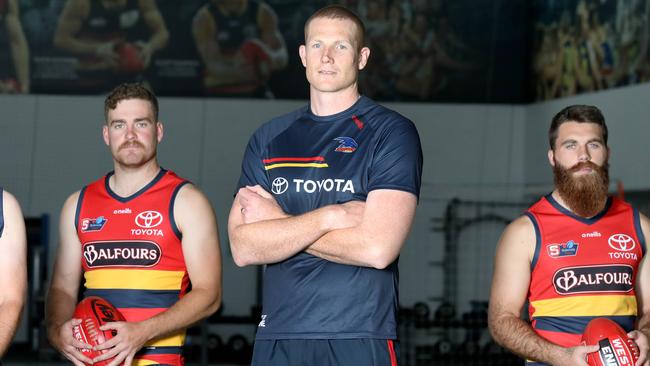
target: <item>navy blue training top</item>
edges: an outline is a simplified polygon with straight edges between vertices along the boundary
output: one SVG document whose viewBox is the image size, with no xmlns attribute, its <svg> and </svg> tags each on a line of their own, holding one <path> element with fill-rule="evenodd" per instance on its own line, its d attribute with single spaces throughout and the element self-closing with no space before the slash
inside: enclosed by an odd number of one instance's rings
<svg viewBox="0 0 650 366">
<path fill-rule="evenodd" d="M 422 165 L 422 154 L 418 133 L 413 123 L 399 114 L 362 96 L 352 107 L 334 115 L 322 117 L 314 115 L 308 106 L 274 119 L 260 127 L 250 139 L 243 161 L 239 187 L 258 184 L 273 195 L 285 212 L 296 216 L 327 205 L 356 200 L 365 200 L 369 192 L 376 189 L 390 189 L 406 191 L 419 197 Z M 264 275 L 262 319 L 258 327 L 257 339 L 329 339 L 362 338 L 397 339 L 398 275 L 397 260 L 383 270 L 334 263 L 302 252 L 284 261 L 266 266 Z"/>
</svg>

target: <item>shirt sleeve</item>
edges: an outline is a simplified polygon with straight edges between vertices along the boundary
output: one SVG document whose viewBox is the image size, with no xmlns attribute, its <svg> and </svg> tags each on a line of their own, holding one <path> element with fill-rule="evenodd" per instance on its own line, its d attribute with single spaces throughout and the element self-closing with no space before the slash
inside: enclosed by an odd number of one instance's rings
<svg viewBox="0 0 650 366">
<path fill-rule="evenodd" d="M 270 186 L 266 172 L 264 169 L 262 147 L 259 137 L 259 133 L 255 133 L 249 141 L 245 151 L 242 163 L 241 175 L 240 176 L 235 193 L 240 188 L 247 186 L 259 185 L 265 189 L 268 193 L 270 190 Z"/>
<path fill-rule="evenodd" d="M 394 124 L 382 131 L 375 149 L 372 163 L 369 170 L 368 191 L 379 189 L 393 189 L 406 191 L 412 193 L 419 198 L 423 160 L 419 135 L 414 125 L 411 121 L 405 119 Z"/>
</svg>

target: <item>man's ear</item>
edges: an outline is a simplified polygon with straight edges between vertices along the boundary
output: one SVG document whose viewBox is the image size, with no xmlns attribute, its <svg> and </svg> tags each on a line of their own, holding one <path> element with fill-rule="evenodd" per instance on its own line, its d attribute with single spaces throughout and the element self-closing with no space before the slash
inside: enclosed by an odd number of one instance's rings
<svg viewBox="0 0 650 366">
<path fill-rule="evenodd" d="M 300 45 L 299 50 L 299 55 L 302 63 L 305 68 L 306 66 L 306 61 L 305 57 L 306 51 L 306 46 L 304 45 Z"/>
<path fill-rule="evenodd" d="M 108 127 L 105 123 L 104 126 L 102 128 L 102 133 L 103 139 L 106 145 L 109 146 L 109 138 Z"/>
<path fill-rule="evenodd" d="M 364 47 L 360 50 L 359 55 L 358 68 L 359 70 L 363 70 L 367 64 L 368 60 L 370 56 L 370 50 L 368 47 Z"/>
<path fill-rule="evenodd" d="M 160 143 L 162 139 L 164 134 L 164 130 L 162 122 L 158 121 L 157 123 L 156 121 L 157 138 L 157 142 Z"/>
<path fill-rule="evenodd" d="M 547 155 L 549 162 L 552 167 L 555 167 L 554 153 L 553 149 L 549 149 L 547 153 Z"/>
</svg>

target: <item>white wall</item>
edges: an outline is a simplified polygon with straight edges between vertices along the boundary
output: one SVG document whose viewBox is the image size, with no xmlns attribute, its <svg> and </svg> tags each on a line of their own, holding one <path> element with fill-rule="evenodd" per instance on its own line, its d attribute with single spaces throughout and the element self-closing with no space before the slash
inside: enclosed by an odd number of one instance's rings
<svg viewBox="0 0 650 366">
<path fill-rule="evenodd" d="M 409 240 L 400 257 L 400 303 L 405 306 L 411 306 L 416 302 L 426 301 L 433 311 L 440 303 L 430 298 L 442 296 L 442 285 L 445 274 L 442 267 L 430 264 L 444 260 L 444 233 L 432 231 L 433 220 L 442 218 L 447 204 L 452 198 L 483 201 L 520 201 L 524 185 L 524 107 L 516 106 L 395 104 L 387 104 L 415 122 L 419 131 L 424 155 L 423 183 L 418 211 Z M 502 226 L 496 231 L 490 225 L 484 226 L 480 225 L 473 229 L 480 230 L 480 235 L 461 236 L 458 261 L 459 288 L 458 293 L 459 313 L 468 310 L 469 299 L 487 299 L 486 289 L 489 289 L 492 263 L 491 257 Z M 476 270 L 490 271 L 485 274 Z"/>
<path fill-rule="evenodd" d="M 440 295 L 443 271 L 429 262 L 441 258 L 443 246 L 443 234 L 431 230 L 433 218 L 441 217 L 448 200 L 454 197 L 476 200 L 519 200 L 524 186 L 525 130 L 525 108 L 521 106 L 389 104 L 415 122 L 420 132 L 424 155 L 423 183 L 420 204 L 412 233 L 400 259 L 402 304 L 408 305 Z M 111 169 L 110 158 L 101 138 L 101 126 L 103 119 L 103 97 L 39 96 L 1 96 L 0 103 L 3 117 L 0 121 L 0 168 L 0 185 L 15 194 L 21 202 L 26 215 L 33 216 L 49 213 L 51 220 L 51 261 L 57 244 L 57 226 L 60 207 L 67 196 Z M 271 117 L 290 111 L 305 103 L 297 101 L 257 101 L 162 98 L 160 116 L 165 125 L 165 135 L 159 151 L 161 165 L 195 182 L 206 194 L 213 204 L 219 220 L 224 261 L 224 292 L 225 314 L 245 315 L 255 300 L 255 268 L 235 268 L 228 248 L 226 221 L 239 171 L 242 154 L 249 137 L 256 127 Z M 479 281 L 479 286 L 458 298 L 463 300 L 486 296 L 484 289 L 489 286 L 489 275 L 476 278 L 472 271 L 477 258 L 470 253 L 464 253 L 458 268 L 472 278 L 463 281 Z M 479 238 L 480 256 L 484 257 L 492 251 L 496 239 Z"/>
<path fill-rule="evenodd" d="M 415 122 L 420 133 L 424 156 L 423 184 L 420 203 L 412 232 L 400 259 L 402 304 L 408 306 L 418 301 L 428 301 L 433 308 L 438 304 L 430 298 L 441 295 L 443 270 L 430 262 L 442 260 L 444 240 L 442 233 L 432 231 L 433 220 L 441 217 L 450 198 L 483 201 L 522 201 L 551 190 L 551 176 L 546 157 L 548 124 L 555 113 L 568 104 L 581 103 L 598 105 L 603 111 L 610 127 L 611 173 L 613 180 L 622 179 L 627 190 L 649 189 L 650 183 L 646 145 L 650 130 L 644 112 L 650 98 L 650 85 L 632 87 L 525 106 L 493 105 L 463 105 L 387 104 Z M 103 97 L 37 96 L 1 96 L 0 101 L 0 172 L 0 184 L 17 196 L 29 217 L 48 213 L 51 218 L 51 260 L 56 247 L 58 212 L 67 195 L 111 169 L 110 157 L 102 141 Z M 228 248 L 226 221 L 245 145 L 254 129 L 269 118 L 297 108 L 305 102 L 297 101 L 261 101 L 161 98 L 161 118 L 165 125 L 165 136 L 159 152 L 162 165 L 195 182 L 210 199 L 219 218 L 224 259 L 224 292 L 225 314 L 244 315 L 255 301 L 255 268 L 235 268 Z M 459 279 L 458 300 L 460 312 L 465 311 L 470 299 L 487 299 L 494 246 L 503 225 L 484 223 L 461 233 L 458 266 Z"/>
<path fill-rule="evenodd" d="M 648 143 L 650 136 L 650 117 L 647 113 L 650 109 L 650 84 L 643 84 L 634 86 L 578 96 L 531 105 L 526 108 L 526 140 L 529 148 L 526 160 L 525 178 L 527 183 L 534 191 L 540 185 L 548 185 L 552 180 L 551 168 L 540 168 L 548 166 L 546 152 L 548 148 L 547 131 L 551 120 L 556 113 L 567 105 L 576 104 L 586 104 L 598 106 L 604 114 L 609 130 L 609 145 L 611 150 L 610 167 L 610 178 L 613 184 L 618 180 L 622 181 L 626 190 L 646 190 L 650 188 L 650 174 L 648 154 Z"/>
</svg>

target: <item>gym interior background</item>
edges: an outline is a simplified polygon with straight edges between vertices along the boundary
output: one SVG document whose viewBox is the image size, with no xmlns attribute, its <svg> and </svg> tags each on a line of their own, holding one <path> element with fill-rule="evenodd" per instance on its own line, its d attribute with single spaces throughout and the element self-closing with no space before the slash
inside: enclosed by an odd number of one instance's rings
<svg viewBox="0 0 650 366">
<path fill-rule="evenodd" d="M 377 98 L 414 121 L 420 133 L 424 156 L 423 186 L 414 227 L 400 258 L 401 352 L 403 365 L 493 365 L 522 364 L 520 360 L 504 352 L 490 341 L 485 320 L 494 248 L 505 223 L 521 214 L 527 206 L 552 189 L 552 175 L 546 159 L 548 123 L 555 113 L 568 104 L 582 103 L 600 106 L 610 127 L 612 194 L 623 194 L 646 214 L 650 214 L 650 171 L 647 167 L 647 137 L 650 133 L 646 110 L 650 97 L 650 85 L 644 83 L 648 31 L 642 21 L 632 33 L 639 47 L 630 47 L 631 41 L 610 39 L 611 44 L 622 47 L 615 59 L 618 72 L 601 73 L 601 83 L 580 83 L 577 75 L 571 85 L 560 72 L 562 88 L 552 89 L 553 79 L 535 59 L 540 49 L 557 58 L 580 42 L 561 35 L 573 26 L 577 35 L 584 3 L 592 14 L 602 13 L 600 20 L 612 28 L 625 25 L 624 13 L 647 18 L 648 1 L 536 1 L 529 3 L 514 1 L 458 1 L 443 7 L 451 20 L 467 18 L 461 23 L 452 23 L 468 44 L 479 41 L 481 29 L 467 21 L 487 13 L 482 27 L 496 32 L 494 20 L 513 10 L 522 17 L 521 32 L 501 32 L 500 44 L 492 43 L 478 54 L 494 56 L 479 70 L 491 70 L 481 85 L 462 83 L 476 75 L 476 68 L 466 72 L 440 67 L 447 81 L 431 78 L 436 93 L 412 95 L 394 88 L 389 94 L 377 94 Z M 58 364 L 62 361 L 47 344 L 43 327 L 43 298 L 57 245 L 59 211 L 66 196 L 111 169 L 111 161 L 101 138 L 103 95 L 81 95 L 33 77 L 32 95 L 0 95 L 0 167 L 0 185 L 16 195 L 27 218 L 29 232 L 30 291 L 21 326 L 4 364 Z M 162 92 L 160 117 L 167 131 L 159 150 L 162 166 L 190 179 L 207 194 L 218 215 L 223 256 L 223 306 L 219 313 L 191 330 L 187 343 L 189 364 L 247 364 L 259 312 L 259 268 L 236 268 L 228 248 L 226 222 L 246 142 L 253 131 L 269 118 L 305 105 L 304 84 L 293 91 L 277 91 L 276 99 L 226 99 L 204 96 L 188 82 L 186 90 Z M 63 1 L 40 2 L 19 1 L 25 17 L 31 9 L 56 9 Z M 299 69 L 272 76 L 300 84 L 305 82 Z M 292 1 L 268 1 L 280 11 Z M 298 2 L 311 9 L 326 2 Z M 48 58 L 31 59 L 33 70 Z M 287 41 L 288 52 L 294 57 L 296 46 Z M 470 98 L 463 98 L 465 87 L 475 91 Z M 176 2 L 159 0 L 161 10 Z M 644 11 L 630 12 L 622 3 Z M 375 2 L 351 1 L 359 6 Z M 415 2 L 431 6 L 439 1 Z M 562 49 L 550 51 L 548 42 Z M 197 7 L 204 2 L 187 1 Z M 543 82 L 534 75 L 545 75 Z M 506 66 L 498 60 L 510 60 Z"/>
</svg>

